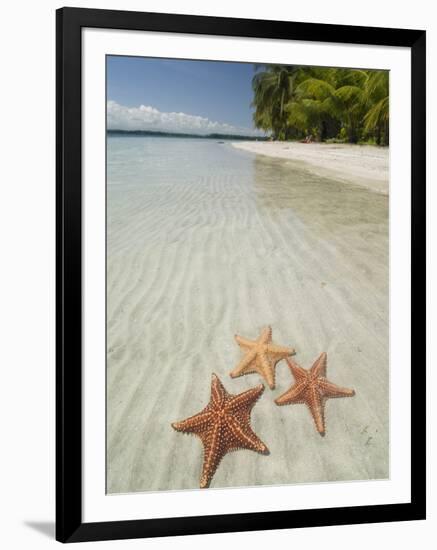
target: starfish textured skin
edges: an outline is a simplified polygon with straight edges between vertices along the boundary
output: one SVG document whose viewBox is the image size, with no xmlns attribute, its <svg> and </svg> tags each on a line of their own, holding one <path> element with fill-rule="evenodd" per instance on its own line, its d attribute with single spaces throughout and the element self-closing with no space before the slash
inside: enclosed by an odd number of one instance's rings
<svg viewBox="0 0 437 550">
<path fill-rule="evenodd" d="M 317 359 L 309 370 L 304 369 L 291 360 L 286 359 L 288 365 L 295 379 L 295 384 L 290 387 L 286 392 L 275 400 L 276 405 L 283 405 L 303 403 L 307 405 L 313 417 L 317 430 L 322 436 L 325 435 L 325 429 L 324 408 L 325 400 L 329 398 L 346 397 L 350 397 L 355 395 L 355 391 L 351 389 L 343 388 L 336 385 L 326 379 L 327 354 L 324 351 Z"/>
<path fill-rule="evenodd" d="M 231 378 L 235 378 L 246 374 L 257 373 L 263 377 L 271 389 L 275 389 L 275 368 L 277 363 L 283 359 L 295 353 L 295 349 L 276 345 L 272 343 L 272 331 L 271 327 L 266 327 L 256 341 L 249 340 L 238 335 L 235 335 L 235 340 L 245 353 L 240 362 L 230 374 Z"/>
<path fill-rule="evenodd" d="M 268 454 L 268 448 L 253 431 L 250 426 L 250 415 L 253 407 L 264 391 L 264 387 L 262 384 L 237 395 L 229 394 L 225 389 L 217 376 L 212 374 L 211 395 L 208 405 L 199 413 L 180 422 L 172 423 L 172 427 L 177 431 L 194 434 L 200 438 L 204 447 L 204 455 L 202 472 L 200 480 L 200 488 L 207 488 L 222 459 L 228 452 L 240 449 L 249 449 L 259 453 Z"/>
</svg>

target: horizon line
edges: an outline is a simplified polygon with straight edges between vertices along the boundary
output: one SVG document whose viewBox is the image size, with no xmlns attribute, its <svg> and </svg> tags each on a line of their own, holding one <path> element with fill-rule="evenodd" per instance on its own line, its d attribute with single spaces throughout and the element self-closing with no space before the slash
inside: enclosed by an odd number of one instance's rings
<svg viewBox="0 0 437 550">
<path fill-rule="evenodd" d="M 270 136 L 257 136 L 241 134 L 233 134 L 211 133 L 205 134 L 181 132 L 171 132 L 152 130 L 130 130 L 107 128 L 107 134 L 117 134 L 140 135 L 158 136 L 167 137 L 188 137 L 197 138 L 220 139 L 242 139 L 254 141 L 257 140 L 267 140 Z"/>
</svg>

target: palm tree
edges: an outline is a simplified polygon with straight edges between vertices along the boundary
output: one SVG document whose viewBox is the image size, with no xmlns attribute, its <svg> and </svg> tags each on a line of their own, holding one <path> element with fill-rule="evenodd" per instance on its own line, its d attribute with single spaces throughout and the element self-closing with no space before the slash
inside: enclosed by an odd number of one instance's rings
<svg viewBox="0 0 437 550">
<path fill-rule="evenodd" d="M 333 107 L 332 99 L 335 93 L 335 87 L 327 81 L 320 78 L 321 74 L 318 74 L 305 78 L 296 88 L 295 100 L 289 103 L 287 107 L 289 115 L 289 123 L 298 128 L 305 134 L 315 134 L 320 141 L 326 139 L 328 131 L 328 127 L 332 124 L 335 118 L 336 112 Z M 336 134 L 339 128 L 336 128 Z"/>
<path fill-rule="evenodd" d="M 318 69 L 318 78 L 313 77 L 305 80 L 298 87 L 297 94 L 302 102 L 309 99 L 317 103 L 309 105 L 313 110 L 317 106 L 321 139 L 324 139 L 323 130 L 327 119 L 337 119 L 345 129 L 350 143 L 356 143 L 359 138 L 359 129 L 365 107 L 366 99 L 363 89 L 368 77 L 366 71 L 331 68 L 333 69 Z"/>
<path fill-rule="evenodd" d="M 365 115 L 363 119 L 364 125 L 364 130 L 369 134 L 375 135 L 377 144 L 389 145 L 389 75 L 388 71 L 375 71 L 370 74 L 365 87 L 365 93 L 370 107 Z"/>
<path fill-rule="evenodd" d="M 272 130 L 275 139 L 287 139 L 290 129 L 288 128 L 286 106 L 292 99 L 294 92 L 294 82 L 299 70 L 299 67 L 279 65 L 273 65 L 269 66 L 264 66 L 262 71 L 256 73 L 253 78 L 252 82 L 252 86 L 254 93 L 254 98 L 252 104 L 255 108 L 253 118 L 256 127 L 265 130 Z"/>
</svg>

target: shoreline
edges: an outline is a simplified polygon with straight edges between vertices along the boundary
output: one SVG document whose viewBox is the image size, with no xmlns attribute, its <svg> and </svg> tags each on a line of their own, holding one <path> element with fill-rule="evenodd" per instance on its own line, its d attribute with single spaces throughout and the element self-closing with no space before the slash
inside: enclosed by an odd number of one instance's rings
<svg viewBox="0 0 437 550">
<path fill-rule="evenodd" d="M 384 195 L 389 195 L 389 148 L 369 145 L 337 144 L 313 143 L 307 144 L 296 142 L 232 142 L 233 147 L 252 153 L 294 162 L 318 176 L 354 184 Z"/>
</svg>

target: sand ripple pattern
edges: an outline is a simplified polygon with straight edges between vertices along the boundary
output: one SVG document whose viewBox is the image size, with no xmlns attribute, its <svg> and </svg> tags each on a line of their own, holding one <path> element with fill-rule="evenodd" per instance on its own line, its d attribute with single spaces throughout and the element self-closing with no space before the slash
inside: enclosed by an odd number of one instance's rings
<svg viewBox="0 0 437 550">
<path fill-rule="evenodd" d="M 305 406 L 276 407 L 274 401 L 293 381 L 284 361 L 277 366 L 277 389 L 267 390 L 252 412 L 253 428 L 270 449 L 270 457 L 242 451 L 227 454 L 214 477 L 211 487 L 218 487 L 387 478 L 389 474 L 388 438 L 389 434 L 388 277 L 388 198 L 348 184 L 315 176 L 283 160 L 260 157 L 212 141 L 139 138 L 110 138 L 108 147 L 107 322 L 107 491 L 114 493 L 198 488 L 203 451 L 199 439 L 175 433 L 170 424 L 198 412 L 209 400 L 211 372 L 216 372 L 229 392 L 238 393 L 259 383 L 259 376 L 252 375 L 232 380 L 228 375 L 240 358 L 240 350 L 233 340 L 235 332 L 254 339 L 265 325 L 272 325 L 274 341 L 297 348 L 296 360 L 307 369 L 322 350 L 328 353 L 328 378 L 338 385 L 356 389 L 356 397 L 326 402 L 326 438 L 320 437 Z"/>
</svg>

